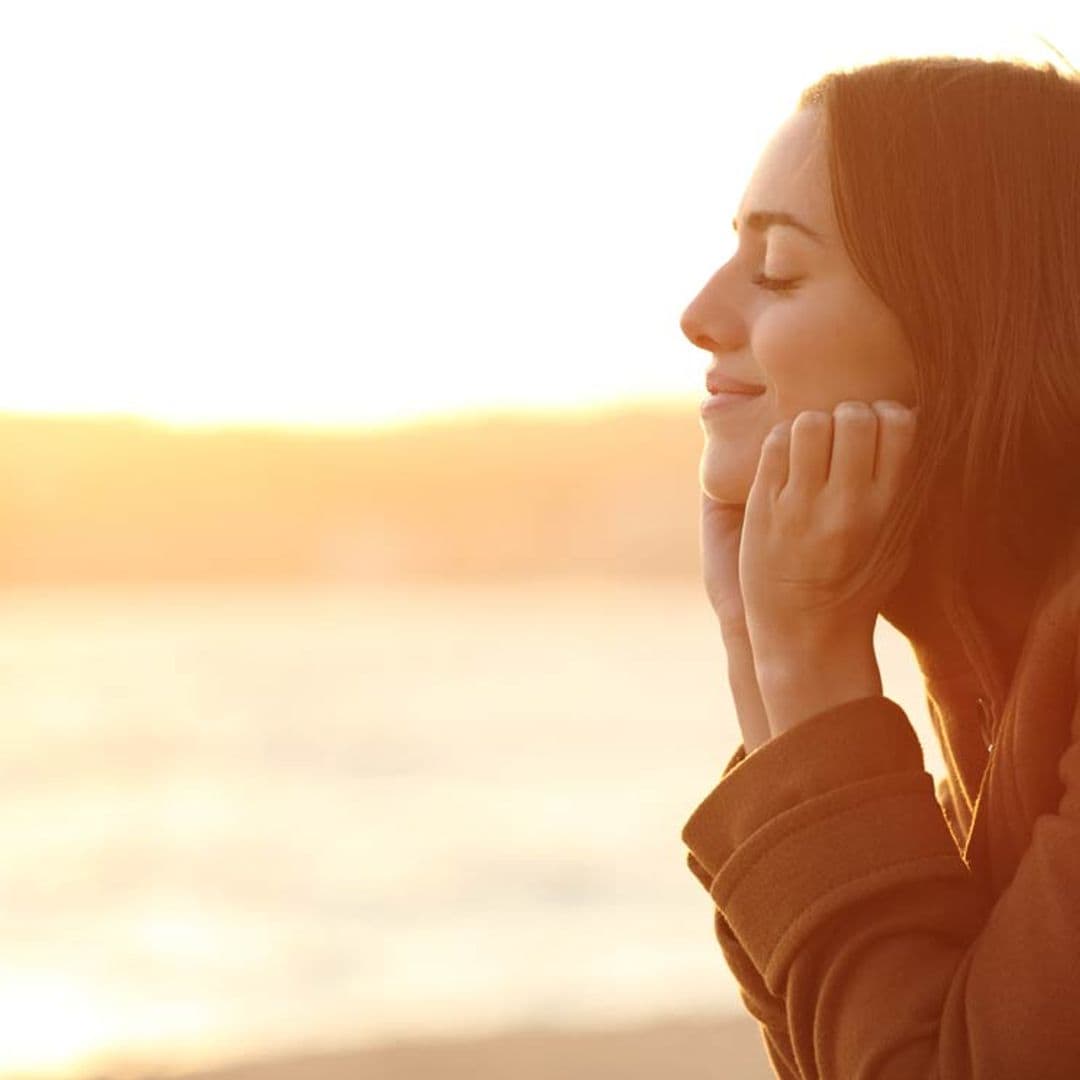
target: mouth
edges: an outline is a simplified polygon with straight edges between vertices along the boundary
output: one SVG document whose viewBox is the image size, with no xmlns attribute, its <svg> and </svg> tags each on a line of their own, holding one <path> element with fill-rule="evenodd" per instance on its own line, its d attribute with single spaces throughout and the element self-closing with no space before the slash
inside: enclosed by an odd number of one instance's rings
<svg viewBox="0 0 1080 1080">
<path fill-rule="evenodd" d="M 708 394 L 715 395 L 725 393 L 733 393 L 755 395 L 763 393 L 766 388 L 759 384 L 751 383 L 736 379 L 714 368 L 706 373 L 705 383 Z"/>
<path fill-rule="evenodd" d="M 762 388 L 754 391 L 736 391 L 724 390 L 717 392 L 711 392 L 709 396 L 701 401 L 700 411 L 703 416 L 710 414 L 718 410 L 735 407 L 741 404 L 746 404 L 764 395 L 766 391 Z"/>
</svg>

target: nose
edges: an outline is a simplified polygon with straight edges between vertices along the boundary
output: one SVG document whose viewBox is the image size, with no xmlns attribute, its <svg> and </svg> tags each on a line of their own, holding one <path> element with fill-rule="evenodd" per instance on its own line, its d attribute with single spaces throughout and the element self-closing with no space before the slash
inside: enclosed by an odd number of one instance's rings
<svg viewBox="0 0 1080 1080">
<path fill-rule="evenodd" d="M 680 320 L 680 327 L 683 333 L 692 344 L 711 353 L 733 351 L 744 346 L 746 339 L 746 324 L 742 316 L 727 294 L 722 282 L 723 268 L 720 269 L 710 279 L 686 309 Z"/>
</svg>

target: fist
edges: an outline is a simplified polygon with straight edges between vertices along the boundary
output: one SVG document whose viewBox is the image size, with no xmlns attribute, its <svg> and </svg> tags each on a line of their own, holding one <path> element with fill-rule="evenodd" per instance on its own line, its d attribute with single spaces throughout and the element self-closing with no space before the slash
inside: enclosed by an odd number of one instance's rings
<svg viewBox="0 0 1080 1080">
<path fill-rule="evenodd" d="M 793 634 L 805 640 L 806 634 L 872 632 L 877 613 L 887 594 L 857 597 L 841 610 L 834 604 L 855 572 L 864 564 L 904 483 L 915 435 L 916 411 L 893 401 L 844 401 L 829 412 L 808 410 L 773 428 L 763 444 L 755 478 L 747 500 L 739 553 L 739 576 L 750 637 L 773 639 Z M 907 558 L 890 580 L 898 582 Z"/>
</svg>

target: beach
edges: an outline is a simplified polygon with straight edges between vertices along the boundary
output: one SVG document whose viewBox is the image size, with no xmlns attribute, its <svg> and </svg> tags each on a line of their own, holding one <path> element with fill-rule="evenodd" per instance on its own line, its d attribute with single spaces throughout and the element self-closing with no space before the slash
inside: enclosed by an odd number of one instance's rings
<svg viewBox="0 0 1080 1080">
<path fill-rule="evenodd" d="M 741 1012 L 738 990 L 715 940 L 711 899 L 688 868 L 680 833 L 690 812 L 709 793 L 739 738 L 707 604 L 695 582 L 546 581 L 428 586 L 411 592 L 394 586 L 167 587 L 9 591 L 0 619 L 0 707 L 10 720 L 1 768 L 8 810 L 0 829 L 5 871 L 5 967 L 0 973 L 0 1076 L 162 1076 L 263 1059 L 247 1076 L 416 1076 L 635 1075 L 752 1077 L 763 1056 L 754 1027 L 727 1023 Z M 917 722 L 926 707 L 906 642 L 880 636 L 883 683 Z M 705 1017 L 705 1023 L 641 1026 L 658 1017 Z M 321 1060 L 283 1064 L 286 1055 L 318 1053 Z M 470 1042 L 431 1043 L 448 1032 Z"/>
<path fill-rule="evenodd" d="M 690 1017 L 622 1027 L 581 1030 L 528 1029 L 480 1038 L 419 1040 L 384 1044 L 364 1049 L 280 1057 L 243 1062 L 210 1071 L 186 1074 L 182 1080 L 428 1080 L 501 1080 L 512 1077 L 517 1080 L 656 1080 L 770 1080 L 774 1075 L 769 1066 L 757 1024 L 747 1017 Z"/>
</svg>

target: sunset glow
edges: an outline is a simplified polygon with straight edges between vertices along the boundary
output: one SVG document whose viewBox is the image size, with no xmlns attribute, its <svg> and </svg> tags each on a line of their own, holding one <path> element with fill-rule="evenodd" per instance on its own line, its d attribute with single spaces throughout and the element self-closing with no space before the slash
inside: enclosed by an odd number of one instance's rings
<svg viewBox="0 0 1080 1080">
<path fill-rule="evenodd" d="M 727 706 L 716 623 L 699 583 L 699 401 L 709 357 L 680 334 L 680 314 L 737 243 L 729 224 L 760 149 L 807 85 L 832 68 L 933 52 L 1058 62 L 1050 43 L 1080 64 L 1077 5 L 1025 3 L 1023 22 L 986 7 L 916 0 L 888 13 L 838 0 L 766 8 L 693 0 L 638 5 L 610 2 L 191 0 L 17 1 L 0 5 L 0 293 L 0 437 L 6 465 L 0 635 L 7 796 L 15 808 L 0 823 L 9 947 L 0 971 L 0 1080 L 121 1074 L 142 1051 L 154 1067 L 295 1048 L 303 1039 L 377 1041 L 389 1032 L 576 1021 L 582 1010 L 715 1008 L 720 965 L 677 906 L 702 900 L 682 877 L 675 806 L 703 770 L 718 771 L 716 719 Z M 172 432 L 153 424 L 29 421 L 18 414 L 136 417 L 178 426 L 318 428 L 318 439 L 280 431 Z M 912 714 L 927 702 L 905 639 L 894 637 L 890 662 Z M 611 423 L 532 424 L 621 408 Z M 379 429 L 337 440 L 329 428 Z"/>
<path fill-rule="evenodd" d="M 85 1065 L 90 1055 L 101 1048 L 106 1039 L 115 1035 L 102 1011 L 100 999 L 92 989 L 54 975 L 43 976 L 28 972 L 10 972 L 0 977 L 0 1012 L 4 1017 L 3 1051 L 0 1055 L 0 1067 L 9 1070 L 34 1068 L 44 1075 Z"/>
<path fill-rule="evenodd" d="M 788 32 L 762 43 L 752 10 L 696 1 L 664 6 L 441 4 L 192 3 L 178 6 L 9 3 L 0 19 L 1 129 L 11 162 L 0 184 L 4 250 L 0 262 L 6 312 L 0 342 L 6 363 L 0 411 L 128 413 L 178 422 L 382 423 L 471 409 L 578 407 L 657 395 L 699 397 L 702 359 L 678 334 L 678 315 L 731 244 L 725 227 L 762 142 L 805 84 L 827 68 L 904 52 L 1012 53 L 1043 61 L 1051 57 L 1038 32 L 1066 51 L 1080 49 L 1077 17 L 1026 4 L 1026 24 L 996 19 L 983 5 L 976 20 L 938 4 L 906 5 L 894 23 L 840 2 L 784 14 Z"/>
</svg>

